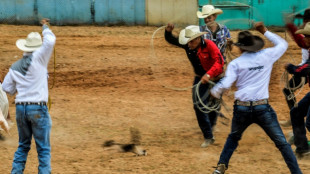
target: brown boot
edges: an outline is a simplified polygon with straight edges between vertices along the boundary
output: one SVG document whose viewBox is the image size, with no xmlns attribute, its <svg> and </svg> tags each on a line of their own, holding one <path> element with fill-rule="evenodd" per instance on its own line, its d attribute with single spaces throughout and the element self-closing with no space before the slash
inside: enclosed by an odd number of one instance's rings
<svg viewBox="0 0 310 174">
<path fill-rule="evenodd" d="M 218 164 L 218 165 L 216 169 L 212 174 L 224 174 L 226 169 L 227 169 L 225 165 L 226 164 Z"/>
</svg>

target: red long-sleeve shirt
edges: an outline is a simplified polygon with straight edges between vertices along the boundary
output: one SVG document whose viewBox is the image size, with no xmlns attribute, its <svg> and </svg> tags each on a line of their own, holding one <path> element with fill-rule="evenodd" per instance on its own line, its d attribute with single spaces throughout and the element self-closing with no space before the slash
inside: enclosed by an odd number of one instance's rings
<svg viewBox="0 0 310 174">
<path fill-rule="evenodd" d="M 305 37 L 301 34 L 295 34 L 296 30 L 297 32 L 297 28 L 294 24 L 290 23 L 288 24 L 286 24 L 286 25 L 288 29 L 289 33 L 292 37 L 299 47 L 307 49 L 309 49 L 309 47 L 307 47 L 303 39 Z"/>
<path fill-rule="evenodd" d="M 224 72 L 223 71 L 224 61 L 222 56 L 218 48 L 213 41 L 205 39 L 204 38 L 205 44 L 206 45 L 202 45 L 199 49 L 197 53 L 198 58 L 199 57 L 201 64 L 206 72 L 206 73 L 210 75 L 210 78 L 216 77 L 217 76 Z"/>
</svg>

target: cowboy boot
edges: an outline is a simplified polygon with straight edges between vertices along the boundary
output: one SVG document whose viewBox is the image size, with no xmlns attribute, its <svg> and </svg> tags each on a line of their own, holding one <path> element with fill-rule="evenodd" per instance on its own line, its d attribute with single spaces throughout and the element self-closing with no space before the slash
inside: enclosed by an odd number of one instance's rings
<svg viewBox="0 0 310 174">
<path fill-rule="evenodd" d="M 215 170 L 212 174 L 224 174 L 227 168 L 226 168 L 225 164 L 218 164 L 217 168 Z"/>
</svg>

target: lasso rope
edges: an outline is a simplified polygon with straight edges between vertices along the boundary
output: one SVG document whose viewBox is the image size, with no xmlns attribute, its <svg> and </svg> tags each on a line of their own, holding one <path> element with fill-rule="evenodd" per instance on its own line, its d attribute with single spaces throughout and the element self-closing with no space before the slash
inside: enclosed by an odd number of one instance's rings
<svg viewBox="0 0 310 174">
<path fill-rule="evenodd" d="M 56 72 L 56 46 L 54 46 L 53 53 L 54 54 L 53 57 L 54 61 L 54 65 L 53 69 L 54 69 L 53 73 L 53 77 L 52 86 L 51 85 L 50 89 L 54 89 L 53 88 L 55 84 Z M 48 100 L 48 110 L 50 111 L 52 105 L 52 101 L 51 96 L 49 93 Z M 48 23 L 49 28 L 52 26 Z"/>
<path fill-rule="evenodd" d="M 161 30 L 167 26 L 162 26 L 158 28 L 153 32 L 150 43 L 150 48 L 151 56 L 153 59 L 157 59 L 156 52 L 155 54 L 154 42 L 154 38 L 157 32 Z M 161 85 L 165 88 L 170 89 L 178 91 L 185 91 L 193 88 L 194 86 L 185 87 L 183 88 L 173 87 L 162 84 Z"/>
<path fill-rule="evenodd" d="M 193 102 L 196 107 L 202 112 L 205 113 L 209 113 L 214 111 L 218 113 L 220 109 L 221 103 L 221 99 L 218 99 L 211 96 L 210 93 L 211 88 L 215 85 L 215 83 L 211 81 L 208 81 L 209 85 L 208 86 L 207 92 L 201 97 L 201 95 L 199 91 L 199 89 L 201 85 L 201 81 L 199 81 L 195 86 L 193 90 L 194 90 L 193 95 Z M 206 101 L 207 100 L 209 101 Z"/>
<path fill-rule="evenodd" d="M 286 71 L 285 71 L 282 73 L 281 80 L 280 82 L 284 83 L 284 87 L 291 93 L 288 95 L 287 96 L 284 92 L 286 98 L 288 99 L 286 100 L 293 100 L 295 104 L 295 108 L 297 103 L 296 101 L 296 97 L 300 94 L 303 89 L 303 88 L 306 83 L 306 79 L 305 77 L 301 77 L 301 82 L 296 86 L 294 78 L 291 78 L 293 83 L 292 88 L 290 85 L 288 74 L 290 74 Z M 298 89 L 300 89 L 296 95 L 293 93 Z"/>
<path fill-rule="evenodd" d="M 54 59 L 54 67 L 53 78 L 52 87 L 51 85 L 50 89 L 54 89 L 53 88 L 55 84 L 56 70 L 56 49 L 54 46 L 54 52 L 53 50 L 54 57 L 53 55 Z M 48 97 L 48 110 L 50 111 L 52 104 L 52 100 L 50 94 Z"/>
</svg>

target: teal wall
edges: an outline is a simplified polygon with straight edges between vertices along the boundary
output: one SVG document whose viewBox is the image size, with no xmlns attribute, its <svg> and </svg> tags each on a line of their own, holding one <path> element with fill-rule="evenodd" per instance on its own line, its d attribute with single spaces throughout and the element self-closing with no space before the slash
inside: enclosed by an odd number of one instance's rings
<svg viewBox="0 0 310 174">
<path fill-rule="evenodd" d="M 0 0 L 0 23 L 17 24 L 38 24 L 40 19 L 48 17 L 53 25 L 69 25 L 92 24 L 112 25 L 117 24 L 134 25 L 138 24 L 141 25 L 146 24 L 145 17 L 145 0 Z"/>
<path fill-rule="evenodd" d="M 253 22 L 258 21 L 263 21 L 266 26 L 284 26 L 285 23 L 282 17 L 286 14 L 293 13 L 303 13 L 306 8 L 310 8 L 310 0 L 248 0 L 232 0 L 228 1 L 218 0 L 200 0 L 198 1 L 200 11 L 203 5 L 209 4 L 213 5 L 217 8 L 222 9 L 224 13 L 218 16 L 217 21 L 222 24 L 226 25 L 230 29 L 248 29 L 252 27 Z M 199 25 L 204 25 L 203 19 L 199 21 Z M 300 23 L 300 21 L 295 21 L 296 23 Z"/>
<path fill-rule="evenodd" d="M 164 25 L 169 22 L 185 25 L 197 24 L 196 10 L 201 10 L 202 5 L 211 4 L 218 8 L 222 9 L 224 13 L 218 16 L 217 21 L 225 25 L 230 29 L 248 29 L 252 27 L 254 21 L 262 21 L 268 26 L 284 26 L 283 15 L 291 13 L 302 13 L 308 6 L 310 9 L 310 0 L 232 0 L 228 1 L 222 0 L 0 0 L 0 23 L 17 24 L 38 24 L 39 20 L 45 17 L 50 18 L 53 25 L 74 25 L 87 24 L 114 25 L 118 24 L 133 25 Z M 203 20 L 199 20 L 200 25 L 204 24 Z M 295 21 L 297 25 L 302 21 Z"/>
</svg>

